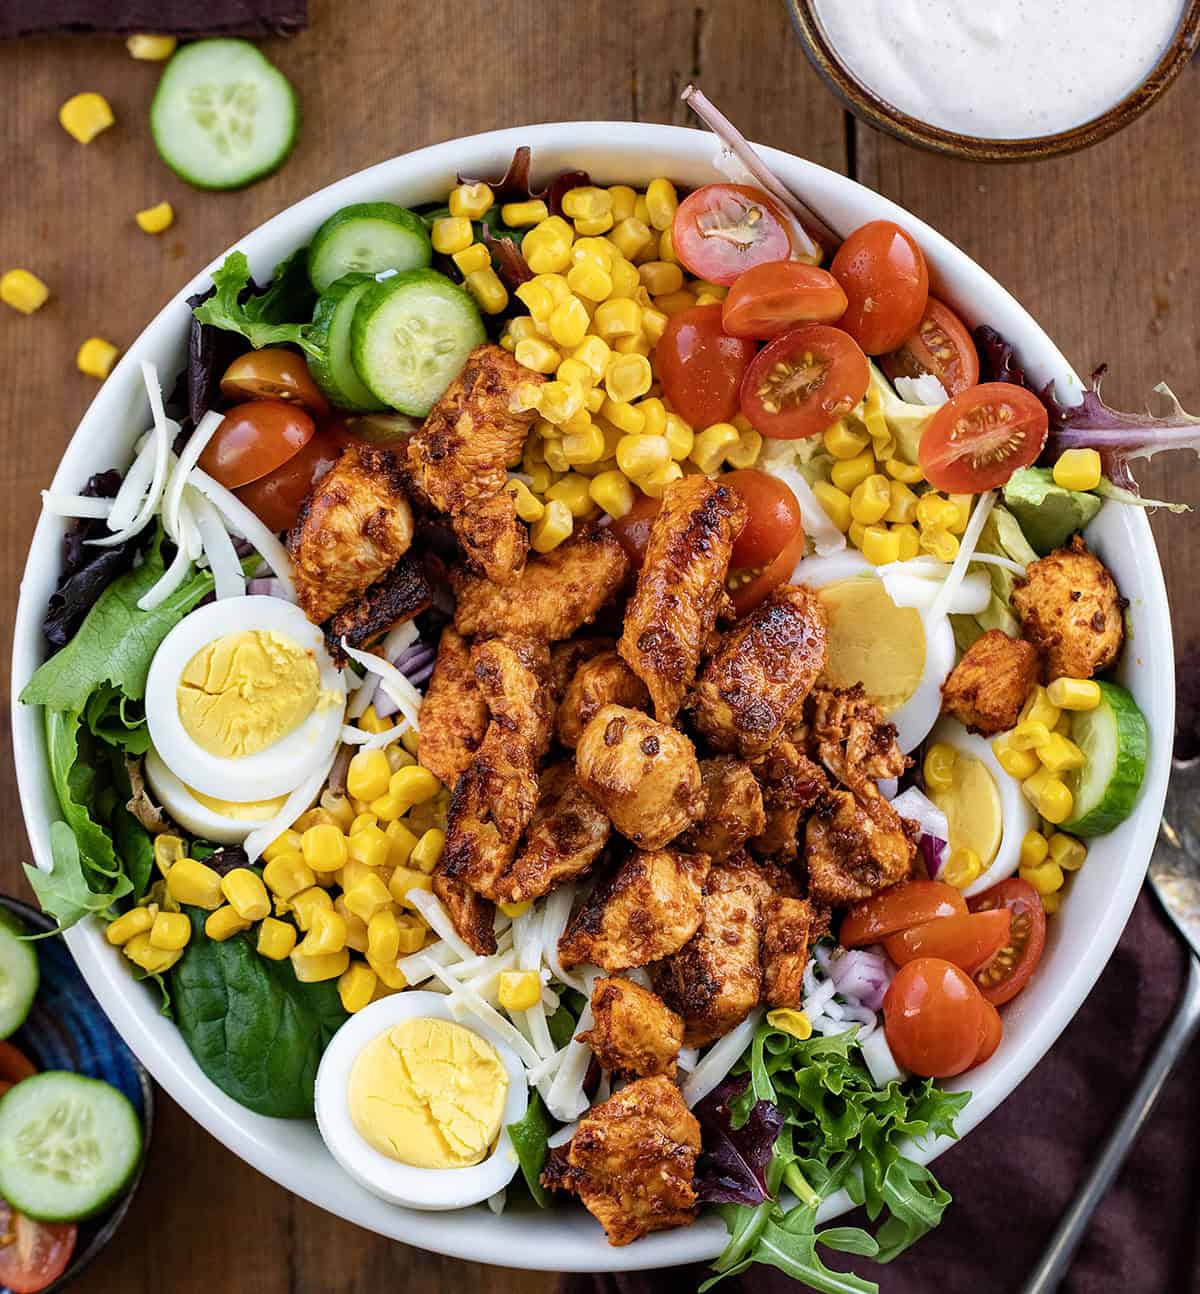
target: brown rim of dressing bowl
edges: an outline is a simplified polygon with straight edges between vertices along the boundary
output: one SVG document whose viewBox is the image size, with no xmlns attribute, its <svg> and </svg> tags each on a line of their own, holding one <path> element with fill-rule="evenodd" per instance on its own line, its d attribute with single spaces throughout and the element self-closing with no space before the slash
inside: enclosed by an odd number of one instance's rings
<svg viewBox="0 0 1200 1294">
<path fill-rule="evenodd" d="M 1174 35 L 1159 60 L 1141 84 L 1099 116 L 1064 131 L 1026 138 L 1000 139 L 961 134 L 928 123 L 891 105 L 848 71 L 825 34 L 811 0 L 786 0 L 788 11 L 809 60 L 837 96 L 861 120 L 909 144 L 943 154 L 975 161 L 1022 161 L 1037 160 L 1075 151 L 1099 142 L 1133 122 L 1163 94 L 1200 48 L 1200 0 L 1186 0 Z"/>
</svg>

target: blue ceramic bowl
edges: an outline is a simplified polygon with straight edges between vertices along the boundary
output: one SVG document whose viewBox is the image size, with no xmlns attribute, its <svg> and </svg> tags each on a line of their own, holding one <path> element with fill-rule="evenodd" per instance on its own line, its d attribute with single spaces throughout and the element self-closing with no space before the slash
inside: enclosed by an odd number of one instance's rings
<svg viewBox="0 0 1200 1294">
<path fill-rule="evenodd" d="M 68 1268 L 43 1294 L 63 1289 L 90 1264 L 113 1236 L 127 1212 L 140 1182 L 152 1128 L 154 1092 L 148 1075 L 105 1016 L 77 968 L 65 944 L 57 937 L 36 942 L 40 973 L 40 986 L 27 1021 L 10 1039 L 42 1070 L 67 1070 L 106 1081 L 124 1093 L 139 1114 L 143 1132 L 143 1156 L 133 1179 L 118 1201 L 103 1214 L 79 1224 L 76 1248 Z M 45 916 L 19 901 L 0 894 L 0 905 L 20 919 L 30 931 L 50 931 L 54 926 Z M 1 1294 L 8 1294 L 7 1287 L 0 1286 Z"/>
</svg>

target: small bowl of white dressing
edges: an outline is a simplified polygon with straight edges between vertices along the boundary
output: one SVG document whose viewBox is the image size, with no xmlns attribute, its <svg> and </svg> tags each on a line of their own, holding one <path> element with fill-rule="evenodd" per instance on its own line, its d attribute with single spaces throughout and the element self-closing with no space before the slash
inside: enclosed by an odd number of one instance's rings
<svg viewBox="0 0 1200 1294">
<path fill-rule="evenodd" d="M 1030 160 L 1075 150 L 1099 141 L 1133 121 L 1165 91 L 1200 47 L 1200 0 L 1030 0 L 788 0 L 789 8 L 809 58 L 833 89 L 861 119 L 910 143 L 972 160 Z"/>
</svg>

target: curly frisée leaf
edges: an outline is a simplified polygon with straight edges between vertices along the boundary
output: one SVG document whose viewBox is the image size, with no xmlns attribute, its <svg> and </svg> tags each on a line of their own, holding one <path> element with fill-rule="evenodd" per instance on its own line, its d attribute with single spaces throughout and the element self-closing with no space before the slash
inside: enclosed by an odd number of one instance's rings
<svg viewBox="0 0 1200 1294">
<path fill-rule="evenodd" d="M 264 293 L 254 296 L 248 261 L 244 253 L 237 251 L 229 254 L 224 262 L 212 275 L 214 294 L 193 309 L 193 315 L 200 323 L 240 334 L 248 340 L 255 349 L 283 343 L 295 344 L 307 353 L 320 359 L 324 351 L 307 337 L 311 323 L 288 320 L 286 314 L 301 309 L 302 298 L 296 286 L 298 271 L 295 266 L 304 264 L 305 248 L 277 266 L 272 286 Z M 305 313 L 311 311 L 312 303 L 310 296 Z M 243 295 L 248 289 L 253 293 L 243 301 Z"/>
</svg>

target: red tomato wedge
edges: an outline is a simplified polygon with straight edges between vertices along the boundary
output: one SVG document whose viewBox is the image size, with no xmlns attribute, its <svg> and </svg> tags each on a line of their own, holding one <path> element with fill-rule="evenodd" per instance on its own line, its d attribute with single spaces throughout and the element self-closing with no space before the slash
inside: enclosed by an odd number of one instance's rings
<svg viewBox="0 0 1200 1294">
<path fill-rule="evenodd" d="M 731 572 L 727 580 L 727 587 L 733 602 L 735 613 L 739 618 L 755 608 L 779 585 L 787 581 L 804 555 L 805 547 L 805 535 L 801 527 L 795 531 L 791 539 L 770 562 L 756 571 L 737 570 Z"/>
<path fill-rule="evenodd" d="M 677 209 L 672 229 L 672 241 L 675 255 L 686 268 L 699 278 L 723 285 L 732 285 L 741 274 L 756 265 L 790 259 L 793 249 L 788 219 L 765 192 L 752 186 L 718 183 L 701 187 L 686 197 Z"/>
<path fill-rule="evenodd" d="M 317 417 L 328 415 L 330 406 L 313 379 L 303 356 L 284 348 L 264 348 L 250 351 L 234 360 L 225 371 L 220 384 L 221 393 L 227 399 L 235 402 L 266 399 L 298 404 Z"/>
<path fill-rule="evenodd" d="M 839 941 L 843 947 L 851 948 L 878 942 L 899 931 L 937 919 L 965 915 L 968 909 L 960 891 L 942 882 L 926 880 L 912 880 L 887 888 L 850 908 L 839 930 Z"/>
<path fill-rule="evenodd" d="M 950 396 L 958 395 L 978 382 L 980 369 L 978 354 L 967 327 L 949 307 L 930 296 L 923 317 L 916 331 L 896 350 L 882 358 L 881 363 L 888 377 L 893 380 L 901 376 L 916 378 L 928 374 L 937 378 Z"/>
<path fill-rule="evenodd" d="M 77 1232 L 75 1224 L 51 1224 L 35 1221 L 12 1209 L 0 1200 L 0 1232 L 12 1240 L 0 1246 L 0 1285 L 5 1286 L 15 1294 L 36 1294 L 57 1280 L 67 1267 L 75 1247 Z"/>
<path fill-rule="evenodd" d="M 236 489 L 264 477 L 296 455 L 313 437 L 315 430 L 313 419 L 296 404 L 278 400 L 256 400 L 232 406 L 200 455 L 199 466 L 227 488 Z"/>
<path fill-rule="evenodd" d="M 737 414 L 741 384 L 755 353 L 755 344 L 747 339 L 727 336 L 722 329 L 722 305 L 714 304 L 680 311 L 671 317 L 655 349 L 655 366 L 666 396 L 677 413 L 697 430 L 728 420 Z"/>
<path fill-rule="evenodd" d="M 991 1003 L 984 999 L 982 1005 L 981 1027 L 982 1031 L 979 1049 L 972 1065 L 982 1064 L 992 1056 L 998 1047 L 1003 1037 L 1003 1025 L 999 1013 Z"/>
<path fill-rule="evenodd" d="M 270 473 L 238 489 L 237 496 L 274 532 L 287 531 L 295 523 L 301 504 L 315 482 L 333 466 L 349 439 L 332 431 L 323 431 L 315 434 L 300 451 Z"/>
<path fill-rule="evenodd" d="M 1003 908 L 1010 914 L 1010 934 L 1005 946 L 988 962 L 974 972 L 974 980 L 986 1001 L 998 1006 L 1010 1001 L 1024 988 L 1040 961 L 1045 945 L 1046 917 L 1040 898 L 1031 885 L 1017 877 L 1011 877 L 971 899 L 968 904 L 971 911 L 980 913 Z"/>
<path fill-rule="evenodd" d="M 928 957 L 914 960 L 901 968 L 886 993 L 883 1004 L 886 1039 L 899 1065 L 922 1077 L 949 1077 L 963 1072 L 976 1062 L 989 1032 L 983 1016 L 985 1004 L 971 978 L 958 967 L 942 959 Z"/>
<path fill-rule="evenodd" d="M 887 937 L 884 942 L 887 953 L 897 965 L 903 965 L 920 957 L 937 957 L 951 962 L 969 973 L 984 965 L 1008 943 L 1010 928 L 1009 914 L 1003 907 L 994 910 L 943 917 L 908 928 Z"/>
<path fill-rule="evenodd" d="M 939 408 L 921 437 L 918 452 L 920 465 L 931 486 L 950 493 L 977 493 L 1005 484 L 1015 471 L 1036 462 L 1048 435 L 1048 412 L 1036 395 L 1012 383 L 998 382 L 971 387 Z"/>
<path fill-rule="evenodd" d="M 765 346 L 750 365 L 741 386 L 741 410 L 763 436 L 775 439 L 795 439 L 817 435 L 859 403 L 867 391 L 871 374 L 866 356 L 852 338 L 841 329 L 819 324 L 808 324 L 784 334 Z"/>
<path fill-rule="evenodd" d="M 15 1045 L 7 1041 L 0 1041 L 0 1079 L 11 1086 L 37 1073 L 36 1067 Z"/>
<path fill-rule="evenodd" d="M 826 270 L 796 261 L 780 261 L 755 266 L 741 275 L 732 286 L 723 304 L 722 318 L 725 332 L 732 335 L 770 340 L 804 323 L 836 323 L 847 307 L 847 296 L 838 281 Z"/>
<path fill-rule="evenodd" d="M 878 355 L 897 349 L 919 326 L 925 311 L 928 295 L 928 271 L 923 253 L 913 238 L 897 224 L 889 221 L 871 221 L 852 232 L 836 253 L 829 269 L 846 293 L 849 303 L 839 325 L 857 341 L 867 355 Z"/>
</svg>

